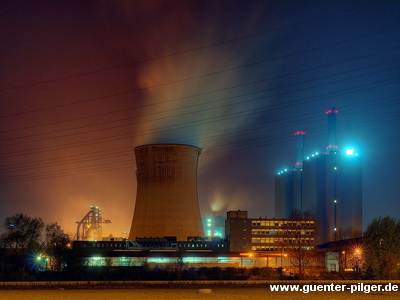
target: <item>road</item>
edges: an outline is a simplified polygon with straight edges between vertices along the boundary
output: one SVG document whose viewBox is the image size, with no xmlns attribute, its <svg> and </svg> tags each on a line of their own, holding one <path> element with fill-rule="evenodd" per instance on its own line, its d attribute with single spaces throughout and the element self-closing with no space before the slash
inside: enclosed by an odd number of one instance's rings
<svg viewBox="0 0 400 300">
<path fill-rule="evenodd" d="M 0 290 L 0 300 L 73 300 L 84 299 L 131 300 L 146 300 L 150 299 L 165 300 L 169 299 L 176 300 L 186 300 L 199 299 L 204 300 L 208 299 L 213 300 L 256 300 L 260 299 L 287 300 L 291 299 L 318 300 L 365 300 L 375 300 L 384 298 L 389 300 L 394 299 L 400 299 L 400 292 L 368 293 L 370 294 L 343 292 L 314 292 L 306 294 L 299 292 L 272 292 L 263 288 L 218 288 L 212 289 L 210 294 L 199 293 L 197 289 L 116 289 L 68 290 Z"/>
</svg>

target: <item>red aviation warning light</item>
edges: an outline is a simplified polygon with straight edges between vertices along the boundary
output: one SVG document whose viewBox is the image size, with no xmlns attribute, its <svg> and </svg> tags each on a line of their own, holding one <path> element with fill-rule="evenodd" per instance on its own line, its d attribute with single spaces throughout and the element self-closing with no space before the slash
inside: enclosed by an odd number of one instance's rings
<svg viewBox="0 0 400 300">
<path fill-rule="evenodd" d="M 296 136 L 297 135 L 306 135 L 306 132 L 304 131 L 297 131 L 293 134 Z"/>
<path fill-rule="evenodd" d="M 326 114 L 330 114 L 335 113 L 336 115 L 339 111 L 335 109 L 331 108 L 333 109 L 328 109 L 330 110 L 326 111 Z"/>
</svg>

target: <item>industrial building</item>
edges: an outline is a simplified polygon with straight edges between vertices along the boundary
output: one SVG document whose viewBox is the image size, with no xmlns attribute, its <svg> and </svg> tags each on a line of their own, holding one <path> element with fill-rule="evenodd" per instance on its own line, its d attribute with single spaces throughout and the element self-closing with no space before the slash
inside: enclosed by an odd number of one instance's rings
<svg viewBox="0 0 400 300">
<path fill-rule="evenodd" d="M 111 265 L 116 266 L 138 266 L 147 263 L 158 265 L 183 263 L 188 266 L 254 266 L 278 268 L 282 267 L 291 268 L 291 252 L 313 250 L 316 244 L 316 222 L 312 219 L 287 219 L 291 210 L 304 208 L 305 195 L 301 191 L 304 180 L 304 167 L 312 162 L 302 162 L 305 132 L 301 131 L 296 134 L 298 138 L 298 158 L 291 177 L 284 172 L 280 178 L 288 178 L 280 181 L 284 188 L 277 190 L 286 200 L 279 206 L 284 217 L 273 219 L 249 219 L 247 211 L 228 211 L 225 223 L 225 236 L 220 225 L 222 217 L 214 216 L 201 219 L 197 193 L 197 166 L 201 149 L 193 146 L 174 144 L 154 144 L 135 147 L 135 153 L 137 168 L 137 196 L 129 238 L 121 240 L 75 241 L 73 246 L 76 256 L 84 259 L 86 265 L 91 266 Z M 206 230 L 204 235 L 203 226 Z"/>
<path fill-rule="evenodd" d="M 202 222 L 205 235 L 207 238 L 216 237 L 224 237 L 225 235 L 225 218 L 222 216 L 218 216 L 215 215 L 211 216 L 202 218 Z"/>
<path fill-rule="evenodd" d="M 97 206 L 90 206 L 90 210 L 87 213 L 81 220 L 76 222 L 78 224 L 77 227 L 76 240 L 87 241 L 94 241 L 101 240 L 103 236 L 103 224 L 109 224 L 112 222 L 109 220 L 104 220 L 102 217 L 100 208 Z"/>
<path fill-rule="evenodd" d="M 362 229 L 362 170 L 361 159 L 355 149 L 339 147 L 336 138 L 336 117 L 338 110 L 331 107 L 326 113 L 328 122 L 327 131 L 327 144 L 324 151 L 317 152 L 307 156 L 304 155 L 304 144 L 305 132 L 296 132 L 297 140 L 297 151 L 295 167 L 278 172 L 275 178 L 275 218 L 288 218 L 293 209 L 308 211 L 318 218 L 317 243 L 322 243 L 344 238 L 345 233 L 353 235 L 361 235 Z"/>
<path fill-rule="evenodd" d="M 197 177 L 198 159 L 202 149 L 193 146 L 176 144 L 154 144 L 135 147 L 135 153 L 137 168 L 137 195 L 133 218 L 129 236 L 131 240 L 142 238 L 173 236 L 179 241 L 186 241 L 188 236 L 204 236 L 198 200 L 197 185 Z"/>
<path fill-rule="evenodd" d="M 309 250 L 315 246 L 315 224 L 314 220 L 306 220 L 300 219 L 296 220 L 282 219 L 248 218 L 248 211 L 227 211 L 226 230 L 226 234 L 230 244 L 230 251 L 252 252 L 257 251 L 267 251 L 281 253 L 291 250 L 295 247 L 300 247 Z"/>
</svg>

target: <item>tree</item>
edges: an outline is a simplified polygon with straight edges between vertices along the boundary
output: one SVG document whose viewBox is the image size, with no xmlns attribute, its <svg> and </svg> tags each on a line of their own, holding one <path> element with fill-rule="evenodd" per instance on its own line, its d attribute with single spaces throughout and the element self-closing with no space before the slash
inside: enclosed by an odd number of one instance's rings
<svg viewBox="0 0 400 300">
<path fill-rule="evenodd" d="M 369 276 L 381 279 L 397 279 L 397 265 L 400 261 L 400 222 L 393 218 L 388 216 L 383 218 L 380 217 L 372 220 L 364 234 L 364 240 L 366 256 L 366 266 L 369 271 Z"/>
<path fill-rule="evenodd" d="M 9 266 L 9 271 L 13 272 L 18 275 L 18 279 L 26 280 L 30 275 L 26 273 L 26 269 L 37 268 L 37 263 L 35 260 L 35 254 L 40 247 L 40 243 L 39 243 L 44 224 L 41 218 L 32 218 L 21 213 L 18 213 L 6 218 L 3 224 L 6 230 L 0 237 L 0 243 L 5 250 Z M 29 251 L 34 249 L 37 251 Z"/>
<path fill-rule="evenodd" d="M 32 218 L 26 215 L 21 213 L 17 213 L 5 219 L 4 226 L 6 230 L 0 237 L 1 241 L 5 248 L 11 249 L 15 254 L 22 250 L 26 250 L 34 244 L 39 244 L 39 242 L 44 225 L 42 218 Z"/>
<path fill-rule="evenodd" d="M 43 244 L 46 254 L 51 257 L 51 265 L 54 270 L 58 271 L 62 270 L 65 264 L 68 248 L 70 244 L 70 240 L 69 236 L 62 231 L 60 226 L 56 223 L 52 223 L 47 225 L 46 224 L 45 233 L 45 240 Z"/>
<path fill-rule="evenodd" d="M 299 277 L 303 279 L 305 272 L 305 268 L 311 264 L 313 259 L 316 257 L 314 252 L 316 229 L 316 218 L 311 213 L 307 211 L 293 210 L 290 215 L 288 220 L 291 226 L 285 226 L 282 233 L 283 237 L 282 242 L 282 247 L 289 260 L 293 266 L 298 268 L 299 272 Z"/>
</svg>

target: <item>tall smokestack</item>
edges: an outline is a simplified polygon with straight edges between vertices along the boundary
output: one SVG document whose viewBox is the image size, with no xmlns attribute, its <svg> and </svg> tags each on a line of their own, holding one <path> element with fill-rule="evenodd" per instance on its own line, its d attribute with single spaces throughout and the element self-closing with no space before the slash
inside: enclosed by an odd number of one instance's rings
<svg viewBox="0 0 400 300">
<path fill-rule="evenodd" d="M 135 152 L 137 168 L 137 194 L 135 208 L 129 238 L 134 240 L 137 237 L 153 237 L 176 236 L 178 241 L 186 241 L 188 236 L 204 236 L 202 227 L 200 211 L 197 192 L 197 174 L 198 158 L 202 149 L 193 146 L 170 144 L 154 144 L 135 147 Z"/>
<path fill-rule="evenodd" d="M 296 169 L 300 169 L 303 167 L 304 153 L 304 147 L 306 131 L 297 131 L 293 134 L 296 136 L 296 160 L 295 167 Z"/>
<path fill-rule="evenodd" d="M 336 114 L 339 112 L 333 107 L 326 111 L 326 112 L 328 123 L 327 130 L 328 128 L 328 144 L 326 148 L 328 153 L 329 152 L 335 150 L 338 148 L 336 141 Z"/>
</svg>

